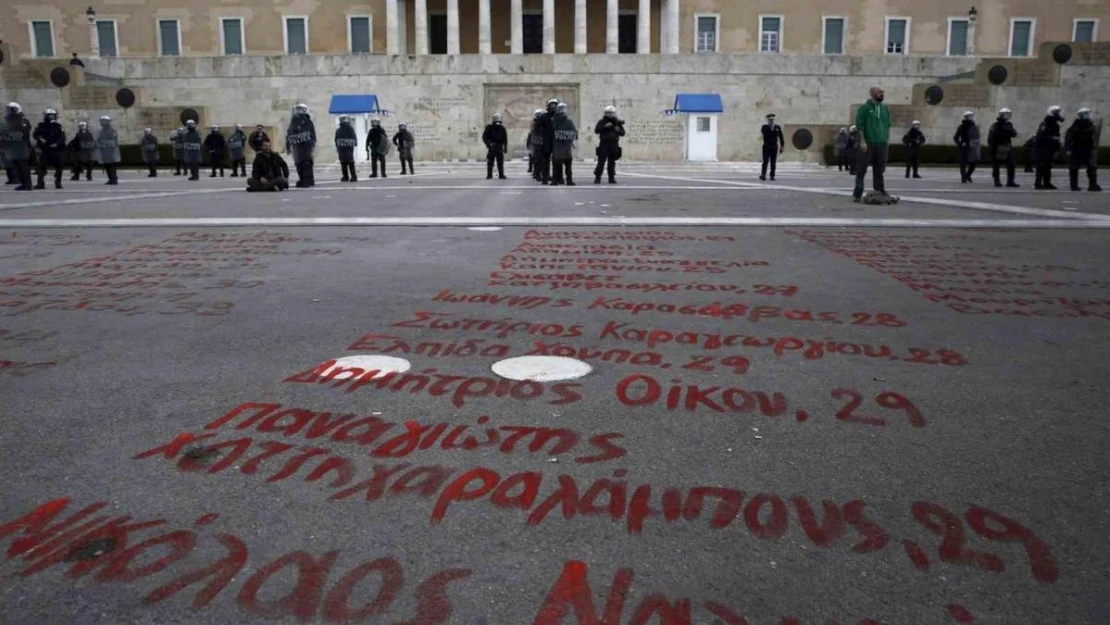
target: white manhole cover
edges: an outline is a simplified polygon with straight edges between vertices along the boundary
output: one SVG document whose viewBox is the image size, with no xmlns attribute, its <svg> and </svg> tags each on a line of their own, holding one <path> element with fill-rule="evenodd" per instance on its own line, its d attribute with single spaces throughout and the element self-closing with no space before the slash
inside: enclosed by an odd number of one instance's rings
<svg viewBox="0 0 1110 625">
<path fill-rule="evenodd" d="M 337 368 L 346 369 L 361 369 L 364 373 L 375 370 L 379 372 L 373 378 L 378 378 L 390 373 L 402 373 L 408 371 L 411 367 L 411 363 L 404 359 L 394 357 L 377 355 L 356 355 L 336 359 L 333 366 L 323 373 L 325 377 Z M 336 381 L 356 376 L 354 371 L 344 371 L 335 376 Z"/>
<path fill-rule="evenodd" d="M 590 373 L 593 369 L 588 363 L 574 358 L 549 356 L 523 356 L 501 360 L 490 367 L 494 373 L 503 378 L 520 381 L 550 382 L 580 378 Z"/>
</svg>

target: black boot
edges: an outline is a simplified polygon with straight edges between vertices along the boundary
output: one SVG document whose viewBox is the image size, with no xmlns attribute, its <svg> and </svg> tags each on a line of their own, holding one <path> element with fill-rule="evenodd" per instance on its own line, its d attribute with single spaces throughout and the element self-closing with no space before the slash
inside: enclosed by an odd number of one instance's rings
<svg viewBox="0 0 1110 625">
<path fill-rule="evenodd" d="M 611 176 L 608 179 L 608 183 L 611 184 L 617 184 L 615 177 Z"/>
<path fill-rule="evenodd" d="M 596 185 L 601 183 L 601 177 L 599 176 L 595 176 L 594 180 L 594 184 Z"/>
</svg>

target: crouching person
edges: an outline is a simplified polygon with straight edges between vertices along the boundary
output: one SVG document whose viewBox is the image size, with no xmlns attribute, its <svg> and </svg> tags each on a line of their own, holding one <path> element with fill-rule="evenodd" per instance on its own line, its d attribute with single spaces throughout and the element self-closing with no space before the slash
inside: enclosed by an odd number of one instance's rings
<svg viewBox="0 0 1110 625">
<path fill-rule="evenodd" d="M 288 189 L 289 185 L 288 181 L 289 171 L 288 165 L 280 155 L 272 151 L 272 145 L 269 139 L 264 139 L 261 145 L 261 149 L 256 156 L 253 163 L 251 176 L 248 180 L 247 192 L 276 191 Z"/>
</svg>

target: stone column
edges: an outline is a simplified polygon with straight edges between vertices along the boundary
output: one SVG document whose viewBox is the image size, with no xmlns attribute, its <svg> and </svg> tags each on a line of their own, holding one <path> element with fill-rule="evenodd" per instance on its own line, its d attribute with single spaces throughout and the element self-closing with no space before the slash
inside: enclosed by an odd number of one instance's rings
<svg viewBox="0 0 1110 625">
<path fill-rule="evenodd" d="M 668 10 L 669 0 L 660 0 L 660 17 L 659 40 L 659 50 L 661 54 L 667 53 L 670 35 L 669 28 L 669 12 Z"/>
<path fill-rule="evenodd" d="M 429 51 L 428 24 L 427 0 L 415 0 L 415 20 L 414 35 L 417 55 L 428 55 Z"/>
<path fill-rule="evenodd" d="M 619 13 L 618 0 L 607 0 L 606 5 L 606 54 L 617 54 L 619 51 Z"/>
<path fill-rule="evenodd" d="M 398 7 L 397 15 L 398 27 L 398 53 L 406 56 L 409 52 L 407 37 L 408 30 L 407 25 L 407 11 L 406 0 L 396 0 Z"/>
<path fill-rule="evenodd" d="M 575 0 L 575 33 L 574 54 L 588 54 L 587 41 L 587 0 Z"/>
<path fill-rule="evenodd" d="M 479 53 L 488 55 L 492 53 L 491 40 L 491 17 L 490 0 L 479 0 Z"/>
<path fill-rule="evenodd" d="M 544 0 L 543 7 L 543 54 L 555 54 L 555 30 L 554 7 L 554 0 Z"/>
<path fill-rule="evenodd" d="M 388 55 L 396 55 L 400 54 L 400 45 L 398 23 L 398 11 L 397 0 L 386 0 L 386 36 L 387 42 L 386 51 Z"/>
<path fill-rule="evenodd" d="M 511 54 L 519 55 L 523 53 L 522 15 L 523 15 L 522 6 L 522 0 L 511 0 Z"/>
<path fill-rule="evenodd" d="M 651 50 L 650 34 L 651 30 L 651 0 L 640 0 L 639 5 L 637 19 L 637 52 L 640 54 L 649 54 Z"/>
<path fill-rule="evenodd" d="M 458 0 L 447 0 L 447 53 L 450 55 L 456 55 L 460 54 L 460 36 L 459 17 Z"/>
<path fill-rule="evenodd" d="M 668 21 L 669 37 L 667 54 L 678 54 L 680 46 L 680 27 L 681 25 L 680 0 L 668 0 Z"/>
</svg>

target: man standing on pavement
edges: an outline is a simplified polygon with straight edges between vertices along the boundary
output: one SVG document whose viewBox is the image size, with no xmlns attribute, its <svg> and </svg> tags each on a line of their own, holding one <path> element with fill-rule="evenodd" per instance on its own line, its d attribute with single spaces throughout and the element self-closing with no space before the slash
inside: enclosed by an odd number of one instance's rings
<svg viewBox="0 0 1110 625">
<path fill-rule="evenodd" d="M 1095 152 L 1097 148 L 1097 128 L 1091 119 L 1091 110 L 1087 108 L 1080 108 L 1077 113 L 1077 118 L 1067 132 L 1065 145 L 1070 157 L 1069 164 L 1070 188 L 1073 192 L 1081 190 L 1079 183 L 1079 169 L 1085 167 L 1088 179 L 1088 191 L 1094 192 L 1102 190 L 1097 181 L 1097 160 Z"/>
<path fill-rule="evenodd" d="M 616 162 L 621 156 L 621 149 L 619 143 L 621 137 L 625 136 L 624 120 L 618 119 L 615 106 L 606 106 L 603 117 L 597 124 L 594 132 L 599 135 L 599 145 L 597 149 L 598 162 L 594 172 L 595 176 L 594 184 L 600 184 L 603 171 L 607 170 L 609 184 L 616 184 L 615 174 Z"/>
<path fill-rule="evenodd" d="M 973 111 L 966 111 L 960 124 L 954 136 L 954 140 L 959 149 L 959 160 L 962 183 L 973 183 L 972 176 L 976 168 L 980 155 L 981 137 L 979 128 L 975 122 Z"/>
<path fill-rule="evenodd" d="M 784 150 L 785 142 L 781 127 L 775 123 L 775 117 L 773 113 L 766 116 L 767 123 L 761 127 L 762 143 L 762 163 L 760 180 L 767 180 L 767 174 L 768 164 L 770 164 L 770 180 L 775 181 L 777 158 Z"/>
<path fill-rule="evenodd" d="M 220 132 L 218 126 L 212 125 L 210 133 L 204 142 L 205 149 L 209 156 L 211 168 L 210 177 L 216 177 L 218 168 L 220 177 L 224 177 L 225 168 L 224 165 L 224 160 L 226 148 L 226 140 Z"/>
<path fill-rule="evenodd" d="M 314 171 L 314 150 L 317 140 L 317 136 L 314 124 L 310 116 L 308 106 L 301 102 L 294 106 L 292 118 L 286 133 L 286 152 L 292 154 L 298 177 L 296 184 L 297 188 L 310 188 L 315 186 Z"/>
<path fill-rule="evenodd" d="M 482 140 L 487 149 L 487 179 L 493 179 L 493 168 L 496 163 L 499 179 L 506 179 L 504 172 L 504 157 L 508 147 L 508 139 L 507 132 L 503 125 L 501 114 L 497 113 L 491 117 L 491 123 L 487 125 L 483 133 Z"/>
<path fill-rule="evenodd" d="M 543 159 L 542 168 L 543 166 L 542 184 L 548 184 L 554 181 L 553 172 L 553 154 L 555 143 L 555 116 L 559 101 L 554 98 L 548 100 L 545 111 L 541 118 L 542 153 Z"/>
<path fill-rule="evenodd" d="M 557 106 L 553 120 L 554 126 L 552 159 L 554 170 L 552 184 L 559 185 L 574 186 L 572 167 L 574 143 L 578 138 L 576 125 L 568 116 L 568 105 L 561 101 Z"/>
<path fill-rule="evenodd" d="M 188 181 L 199 181 L 199 168 L 201 159 L 202 141 L 200 134 L 196 127 L 196 121 L 189 119 L 186 123 L 186 130 L 182 139 L 184 158 L 184 163 L 186 170 L 189 175 Z"/>
<path fill-rule="evenodd" d="M 147 164 L 149 172 L 148 177 L 157 177 L 158 153 L 158 143 L 151 128 L 146 128 L 140 144 L 143 161 Z"/>
<path fill-rule="evenodd" d="M 1057 105 L 1049 107 L 1045 118 L 1038 128 L 1035 140 L 1036 162 L 1035 184 L 1034 188 L 1040 190 L 1056 190 L 1057 188 L 1051 181 L 1052 169 L 1055 157 L 1061 146 L 1061 124 L 1064 120 L 1061 107 Z"/>
<path fill-rule="evenodd" d="M 402 167 L 401 171 L 401 175 L 406 175 L 406 168 L 409 175 L 414 174 L 413 158 L 414 138 L 407 128 L 407 124 L 401 122 L 398 127 L 398 131 L 392 138 L 392 142 L 397 148 Z"/>
<path fill-rule="evenodd" d="M 31 191 L 33 187 L 31 183 L 30 160 L 31 147 L 29 141 L 30 137 L 26 127 L 21 105 L 15 102 L 9 102 L 6 107 L 3 122 L 0 126 L 0 149 L 3 150 L 8 171 L 8 176 L 13 184 L 18 184 L 15 190 L 24 191 Z"/>
<path fill-rule="evenodd" d="M 864 183 L 868 167 L 873 167 L 873 185 L 876 192 L 886 195 L 883 176 L 886 167 L 889 145 L 889 131 L 891 127 L 891 118 L 889 108 L 884 103 L 884 90 L 874 86 L 870 90 L 870 99 L 858 108 L 855 123 L 862 137 L 856 169 L 856 180 L 853 194 L 854 202 L 862 202 Z"/>
<path fill-rule="evenodd" d="M 907 179 L 911 177 L 911 169 L 913 178 L 920 179 L 921 177 L 918 172 L 920 156 L 920 148 L 926 141 L 925 137 L 920 128 L 920 121 L 914 120 L 911 125 L 911 129 L 905 134 L 902 140 L 905 149 L 906 161 L 906 169 L 905 176 Z"/>
<path fill-rule="evenodd" d="M 186 128 L 180 128 L 175 131 L 171 138 L 175 163 L 175 171 L 173 175 L 177 176 L 182 174 L 183 170 L 186 175 L 188 174 L 188 169 L 185 165 L 184 156 L 184 140 Z"/>
<path fill-rule="evenodd" d="M 355 169 L 355 150 L 357 146 L 357 135 L 350 123 L 350 117 L 342 114 L 339 119 L 339 125 L 336 130 L 334 140 L 338 159 L 341 165 L 342 177 L 341 182 L 357 182 L 357 173 Z"/>
<path fill-rule="evenodd" d="M 239 177 L 241 170 L 243 178 L 247 176 L 245 160 L 245 149 L 247 138 L 244 132 L 241 124 L 236 124 L 234 131 L 228 139 L 228 148 L 231 161 L 232 171 L 230 177 Z"/>
<path fill-rule="evenodd" d="M 45 189 L 45 176 L 49 166 L 54 167 L 54 188 L 62 189 L 62 175 L 65 150 L 65 133 L 57 119 L 57 112 L 51 108 L 44 110 L 44 119 L 36 128 L 33 134 L 36 143 L 36 147 L 40 153 L 37 171 L 37 180 L 36 189 Z"/>
<path fill-rule="evenodd" d="M 1000 166 L 1005 162 L 1007 173 L 1007 187 L 1015 188 L 1020 186 L 1015 181 L 1015 159 L 1012 142 L 1017 135 L 1017 132 L 1010 120 L 1012 112 L 1009 108 L 1001 108 L 995 123 L 990 128 L 988 132 L 988 147 L 992 160 L 992 175 L 995 187 L 1002 187 L 1000 176 Z"/>
<path fill-rule="evenodd" d="M 110 116 L 105 115 L 100 117 L 101 129 L 97 138 L 97 143 L 100 163 L 104 168 L 108 178 L 107 185 L 118 185 L 118 166 L 121 161 L 121 156 L 117 131 L 111 125 L 111 120 Z"/>
<path fill-rule="evenodd" d="M 371 159 L 372 167 L 370 178 L 377 178 L 379 164 L 381 168 L 381 178 L 387 178 L 385 157 L 389 150 L 389 139 L 385 129 L 381 127 L 380 120 L 374 117 L 371 121 L 371 128 L 368 132 L 366 143 L 366 150 Z"/>
<path fill-rule="evenodd" d="M 266 132 L 264 130 L 264 126 L 261 124 L 257 124 L 255 131 L 252 132 L 248 140 L 248 143 L 250 147 L 256 154 L 262 151 L 262 145 L 264 141 L 269 141 L 270 139 Z"/>
<path fill-rule="evenodd" d="M 87 181 L 91 181 L 93 166 L 97 153 L 96 140 L 94 136 L 88 129 L 88 123 L 81 120 L 78 124 L 78 130 L 72 144 L 74 161 L 71 181 L 78 181 L 83 168 Z"/>
</svg>

